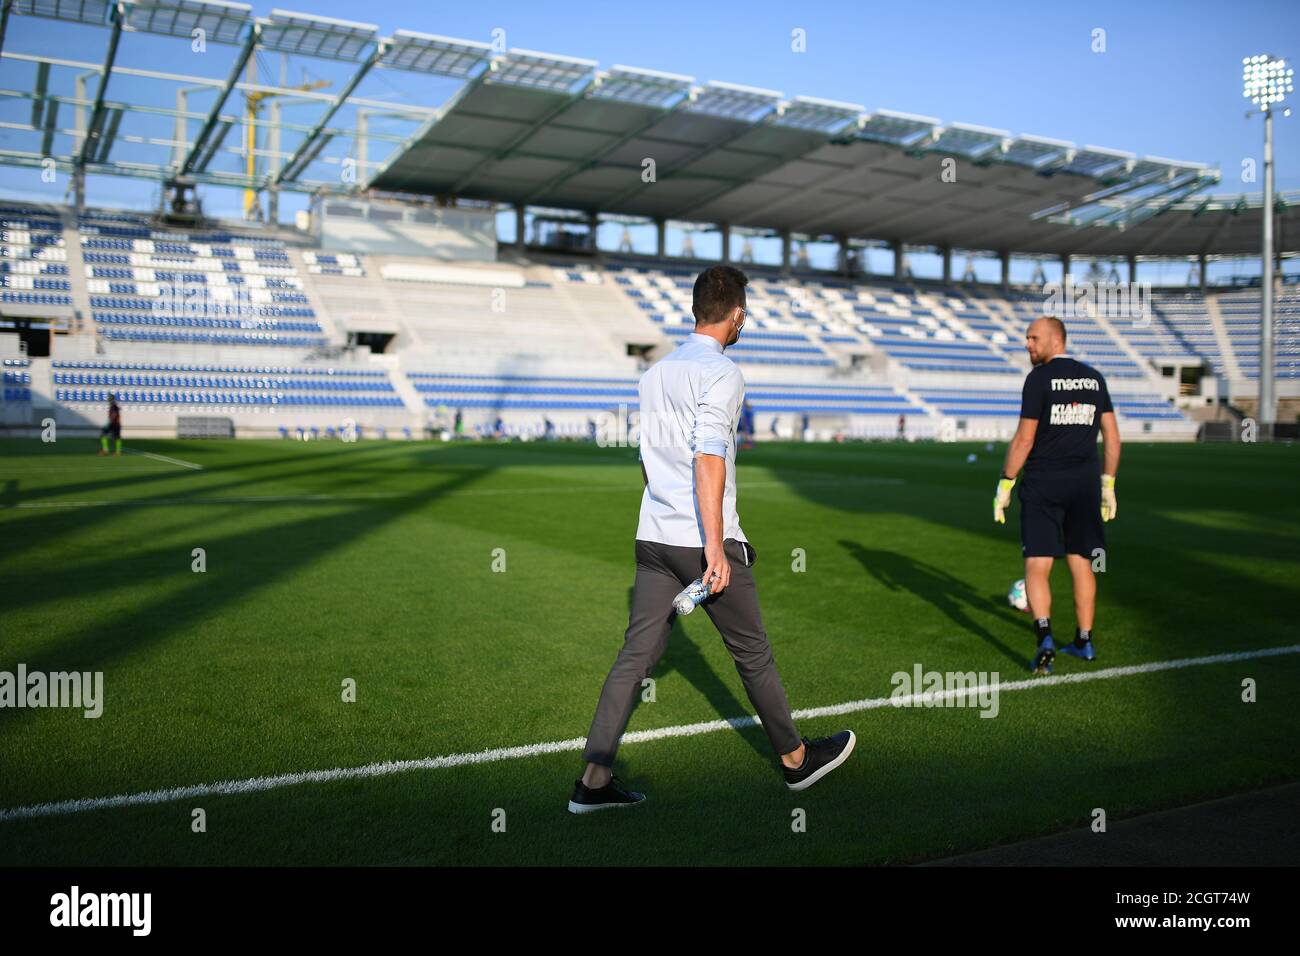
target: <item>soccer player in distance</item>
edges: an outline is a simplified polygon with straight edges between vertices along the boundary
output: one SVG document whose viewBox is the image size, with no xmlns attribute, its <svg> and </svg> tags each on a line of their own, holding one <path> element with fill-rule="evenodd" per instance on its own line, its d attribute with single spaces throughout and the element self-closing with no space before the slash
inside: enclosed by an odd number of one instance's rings
<svg viewBox="0 0 1300 956">
<path fill-rule="evenodd" d="M 100 440 L 101 444 L 100 455 L 105 456 L 109 454 L 109 440 L 111 436 L 115 443 L 115 456 L 121 456 L 121 413 L 115 395 L 109 394 L 108 422 L 101 430 Z"/>
<path fill-rule="evenodd" d="M 699 274 L 693 292 L 694 331 L 676 349 L 646 371 L 639 382 L 641 464 L 645 483 L 635 544 L 636 572 L 629 623 L 623 644 L 603 686 L 584 750 L 585 770 L 575 786 L 568 810 L 580 813 L 641 803 L 645 794 L 626 789 L 611 774 L 617 748 L 642 685 L 662 655 L 673 624 L 675 595 L 699 577 L 711 593 L 702 604 L 733 658 L 747 694 L 782 765 L 788 788 L 802 791 L 842 764 L 854 749 L 856 738 L 850 730 L 812 741 L 798 733 L 762 621 L 752 567 L 756 554 L 741 529 L 736 509 L 736 438 L 745 385 L 739 367 L 722 353 L 737 341 L 746 319 L 746 274 L 730 266 L 714 266 Z"/>
<path fill-rule="evenodd" d="M 1019 493 L 1026 590 L 1037 642 L 1032 672 L 1039 675 L 1051 674 L 1056 648 L 1052 632 L 1050 574 L 1055 558 L 1065 556 L 1072 577 L 1077 629 L 1074 641 L 1059 650 L 1091 662 L 1096 656 L 1092 639 L 1097 591 L 1092 562 L 1104 551 L 1104 523 L 1117 517 L 1115 486 L 1121 443 L 1114 411 L 1105 380 L 1097 370 L 1066 355 L 1067 332 L 1059 318 L 1045 317 L 1032 321 L 1026 334 L 1026 348 L 1034 367 L 1024 381 L 1019 425 L 1009 447 L 994 498 L 994 520 L 1003 524 L 1015 481 L 1023 467 L 1024 477 Z M 1099 430 L 1104 444 L 1104 459 L 1099 473 L 1096 444 Z"/>
</svg>

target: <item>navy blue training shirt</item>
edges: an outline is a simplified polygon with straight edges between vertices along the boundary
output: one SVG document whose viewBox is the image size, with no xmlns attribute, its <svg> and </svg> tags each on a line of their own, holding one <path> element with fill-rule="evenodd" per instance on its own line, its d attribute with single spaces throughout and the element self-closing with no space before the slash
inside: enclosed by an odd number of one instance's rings
<svg viewBox="0 0 1300 956">
<path fill-rule="evenodd" d="M 1025 472 L 1058 470 L 1097 462 L 1097 441 L 1102 414 L 1114 411 L 1103 375 L 1092 367 L 1066 356 L 1059 356 L 1030 370 L 1023 387 L 1020 417 L 1035 419 L 1039 422 L 1033 446 L 1024 466 Z"/>
</svg>

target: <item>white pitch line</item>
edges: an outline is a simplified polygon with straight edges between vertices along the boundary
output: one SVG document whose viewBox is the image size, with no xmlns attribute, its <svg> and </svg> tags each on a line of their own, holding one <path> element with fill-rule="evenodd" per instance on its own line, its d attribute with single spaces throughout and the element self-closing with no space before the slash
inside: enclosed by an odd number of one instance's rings
<svg viewBox="0 0 1300 956">
<path fill-rule="evenodd" d="M 405 772 L 474 765 L 565 752 L 580 752 L 586 744 L 585 737 L 420 759 L 380 762 L 357 767 L 299 772 L 102 797 L 84 798 L 0 809 L 0 821 L 67 815 L 132 806 L 152 805 L 217 795 L 242 795 L 309 783 L 321 783 L 381 777 Z M 983 694 L 995 689 L 998 693 L 1089 682 L 1178 669 L 1300 653 L 1300 644 L 1090 671 L 985 685 Z M 899 707 L 934 700 L 977 695 L 982 689 L 973 687 L 960 690 L 868 699 L 795 711 L 791 714 L 797 721 L 895 706 Z M 624 733 L 622 744 L 636 743 L 758 726 L 762 722 L 755 716 L 747 716 Z"/>
<path fill-rule="evenodd" d="M 196 470 L 203 470 L 203 466 L 199 464 L 190 462 L 154 453 L 132 449 L 127 449 L 138 455 L 139 454 L 152 459 Z"/>
</svg>

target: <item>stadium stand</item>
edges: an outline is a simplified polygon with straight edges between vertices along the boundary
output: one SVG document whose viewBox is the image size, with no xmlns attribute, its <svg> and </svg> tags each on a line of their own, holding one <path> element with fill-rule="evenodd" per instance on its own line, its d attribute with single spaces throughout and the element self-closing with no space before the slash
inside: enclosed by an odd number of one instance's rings
<svg viewBox="0 0 1300 956">
<path fill-rule="evenodd" d="M 152 228 L 144 217 L 118 213 L 92 213 L 82 216 L 78 224 L 92 319 L 100 334 L 112 341 L 234 346 L 306 348 L 323 345 L 326 341 L 282 242 L 273 238 L 241 236 L 226 232 L 185 232 Z"/>
<path fill-rule="evenodd" d="M 70 210 L 6 205 L 0 271 L 7 308 L 24 306 L 15 296 L 49 296 L 91 320 L 57 335 L 52 359 L 24 357 L 0 334 L 7 424 L 51 407 L 80 424 L 96 424 L 109 394 L 117 394 L 130 428 L 165 433 L 179 414 L 217 413 L 232 417 L 239 434 L 321 433 L 348 420 L 395 435 L 447 428 L 458 410 L 472 432 L 541 437 L 585 437 L 599 415 L 636 414 L 636 379 L 644 367 L 689 334 L 695 264 L 616 255 L 596 259 L 506 252 L 499 261 L 439 261 L 411 256 L 323 251 L 306 234 L 232 224 L 198 228 L 169 228 L 140 213 L 90 209 L 78 218 Z M 728 351 L 745 373 L 759 437 L 797 435 L 806 421 L 816 437 L 895 437 L 901 415 L 909 437 L 1006 437 L 1016 425 L 1019 381 L 1028 368 L 1020 338 L 1042 303 L 1028 291 L 988 286 L 842 277 L 748 265 L 750 318 L 742 341 Z M 1084 316 L 1069 319 L 1071 352 L 1109 378 L 1122 426 L 1150 437 L 1189 438 L 1196 427 L 1175 405 L 1162 365 L 1202 365 L 1212 374 L 1247 380 L 1258 375 L 1257 289 L 1209 293 L 1165 291 L 1155 296 L 1149 313 L 1131 322 Z M 1291 288 L 1279 300 L 1278 376 L 1297 378 L 1300 296 Z M 356 344 L 362 332 L 388 337 L 386 348 Z"/>
<path fill-rule="evenodd" d="M 7 205 L 0 208 L 0 305 L 16 306 L 31 305 L 72 305 L 68 277 L 67 255 L 61 219 L 42 211 L 19 206 Z"/>
</svg>

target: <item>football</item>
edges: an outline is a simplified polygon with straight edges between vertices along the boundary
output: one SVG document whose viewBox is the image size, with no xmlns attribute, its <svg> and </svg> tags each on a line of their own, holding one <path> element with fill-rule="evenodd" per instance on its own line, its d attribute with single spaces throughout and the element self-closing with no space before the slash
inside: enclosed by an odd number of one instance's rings
<svg viewBox="0 0 1300 956">
<path fill-rule="evenodd" d="M 1007 596 L 1008 603 L 1018 610 L 1025 612 L 1029 612 L 1029 606 L 1024 578 L 1014 582 L 1009 589 Z"/>
</svg>

